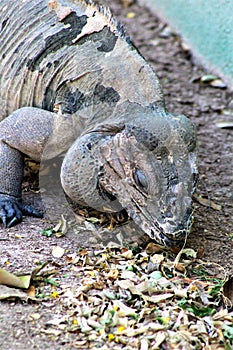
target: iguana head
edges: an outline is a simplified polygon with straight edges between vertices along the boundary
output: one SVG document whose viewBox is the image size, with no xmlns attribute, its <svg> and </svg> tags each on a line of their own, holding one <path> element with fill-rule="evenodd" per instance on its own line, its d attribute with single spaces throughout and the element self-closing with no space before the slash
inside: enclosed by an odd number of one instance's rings
<svg viewBox="0 0 233 350">
<path fill-rule="evenodd" d="M 63 187 L 68 195 L 77 202 L 84 202 L 88 205 L 102 211 L 118 211 L 125 208 L 130 216 L 150 237 L 163 244 L 169 246 L 178 245 L 188 235 L 192 222 L 192 195 L 195 189 L 197 179 L 196 140 L 195 129 L 189 120 L 184 116 L 175 117 L 167 113 L 159 113 L 151 110 L 134 116 L 133 121 L 115 126 L 99 126 L 97 130 L 83 136 L 71 147 L 63 163 L 62 176 Z M 67 160 L 71 161 L 75 154 L 76 166 L 71 170 Z"/>
</svg>

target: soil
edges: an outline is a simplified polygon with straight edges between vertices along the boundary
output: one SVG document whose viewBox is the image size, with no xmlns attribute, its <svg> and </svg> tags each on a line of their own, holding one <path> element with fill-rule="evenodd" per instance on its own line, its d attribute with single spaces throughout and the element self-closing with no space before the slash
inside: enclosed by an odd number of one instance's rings
<svg viewBox="0 0 233 350">
<path fill-rule="evenodd" d="M 232 92 L 227 88 L 214 87 L 207 83 L 201 82 L 201 78 L 211 73 L 198 64 L 186 44 L 147 8 L 135 4 L 125 9 L 120 1 L 104 1 L 116 16 L 126 27 L 131 39 L 154 69 L 160 80 L 164 93 L 167 109 L 174 114 L 184 114 L 189 117 L 197 127 L 199 151 L 199 163 L 200 181 L 197 193 L 207 199 L 207 205 L 203 205 L 200 201 L 195 200 L 195 220 L 193 228 L 186 245 L 198 252 L 202 259 L 214 262 L 222 266 L 229 275 L 233 273 L 233 251 L 232 247 L 233 227 L 233 129 L 218 127 L 217 122 L 221 120 L 233 120 L 233 99 Z M 95 232 L 92 224 L 91 228 L 83 226 L 81 233 L 57 238 L 53 236 L 49 238 L 40 234 L 41 230 L 50 227 L 51 223 L 45 219 L 40 220 L 26 217 L 21 225 L 5 230 L 1 229 L 1 253 L 0 258 L 1 266 L 13 272 L 26 271 L 31 271 L 39 261 L 57 260 L 51 256 L 51 249 L 58 245 L 63 247 L 69 253 L 75 252 L 81 246 L 97 244 L 102 240 L 101 230 Z M 58 301 L 37 305 L 11 301 L 0 303 L 0 341 L 2 350 L 35 349 L 71 349 L 71 342 L 65 342 L 54 345 L 52 338 L 47 336 L 46 332 L 41 333 L 39 329 L 46 328 L 46 321 L 58 312 L 59 305 Z M 33 193 L 25 193 L 24 197 L 27 202 L 33 201 L 38 204 L 40 195 Z M 30 315 L 40 312 L 40 319 L 34 324 Z M 112 232 L 107 231 L 103 233 L 111 236 Z M 122 227 L 118 227 L 116 232 L 120 232 Z"/>
</svg>

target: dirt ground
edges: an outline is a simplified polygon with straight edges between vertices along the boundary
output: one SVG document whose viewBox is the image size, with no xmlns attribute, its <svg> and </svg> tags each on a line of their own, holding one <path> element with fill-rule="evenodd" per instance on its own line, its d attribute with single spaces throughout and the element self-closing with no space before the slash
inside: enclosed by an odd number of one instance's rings
<svg viewBox="0 0 233 350">
<path fill-rule="evenodd" d="M 233 251 L 232 247 L 233 237 L 233 129 L 218 127 L 217 123 L 222 120 L 227 121 L 233 118 L 233 94 L 228 88 L 214 87 L 207 83 L 201 82 L 201 77 L 211 74 L 198 64 L 180 37 L 176 35 L 148 9 L 135 4 L 125 9 L 119 1 L 106 1 L 106 3 L 125 26 L 132 40 L 152 66 L 159 77 L 164 93 L 167 108 L 171 113 L 188 115 L 196 125 L 198 134 L 200 183 L 196 194 L 208 198 L 206 207 L 195 199 L 195 220 L 193 228 L 187 242 L 187 247 L 194 248 L 204 260 L 214 262 L 222 266 L 230 275 L 233 271 Z M 59 238 L 53 236 L 48 238 L 40 234 L 40 230 L 48 228 L 50 224 L 44 219 L 25 218 L 23 223 L 13 228 L 1 231 L 0 261 L 2 266 L 14 272 L 23 271 L 29 271 L 34 268 L 38 261 L 57 260 L 51 256 L 51 249 L 58 245 L 71 253 L 77 251 L 78 247 L 87 245 L 96 244 L 101 241 L 101 231 L 95 232 L 91 230 L 87 240 L 87 231 L 89 227 L 84 228 L 80 235 L 75 234 Z M 2 350 L 33 349 L 69 349 L 73 348 L 68 341 L 54 345 L 53 340 L 47 336 L 46 332 L 40 334 L 39 329 L 44 328 L 47 320 L 57 312 L 58 305 L 56 300 L 37 306 L 30 304 L 12 301 L 0 303 L 0 341 Z M 26 201 L 34 200 L 37 204 L 39 198 L 37 194 L 25 193 Z M 39 309 L 42 316 L 37 322 L 32 323 L 31 315 L 35 314 Z M 208 204 L 210 200 L 214 203 L 212 209 Z"/>
</svg>

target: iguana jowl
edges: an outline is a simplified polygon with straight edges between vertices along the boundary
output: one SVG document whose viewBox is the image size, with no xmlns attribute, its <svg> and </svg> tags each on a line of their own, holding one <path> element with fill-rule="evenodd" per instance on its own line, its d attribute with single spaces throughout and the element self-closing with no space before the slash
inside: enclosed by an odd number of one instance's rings
<svg viewBox="0 0 233 350">
<path fill-rule="evenodd" d="M 87 205 L 103 211 L 118 211 L 125 208 L 132 219 L 151 237 L 162 244 L 174 245 L 188 234 L 192 220 L 192 209 L 191 198 L 195 188 L 197 176 L 196 155 L 196 137 L 194 127 L 185 116 L 174 116 L 166 111 L 158 79 L 153 71 L 123 32 L 118 22 L 112 18 L 107 10 L 88 1 L 38 0 L 2 0 L 0 4 L 0 126 L 0 216 L 4 226 L 10 227 L 22 220 L 22 214 L 40 216 L 36 210 L 23 204 L 21 197 L 21 186 L 23 174 L 23 155 L 27 155 L 36 160 L 50 159 L 67 150 L 61 170 L 61 182 L 65 192 L 75 202 Z"/>
</svg>

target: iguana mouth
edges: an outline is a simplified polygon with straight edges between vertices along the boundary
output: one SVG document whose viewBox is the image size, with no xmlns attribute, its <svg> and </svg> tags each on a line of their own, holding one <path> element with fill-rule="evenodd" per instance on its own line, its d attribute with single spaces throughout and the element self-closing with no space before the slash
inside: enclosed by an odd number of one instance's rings
<svg viewBox="0 0 233 350">
<path fill-rule="evenodd" d="M 167 233 L 160 231 L 159 233 L 159 239 L 162 243 L 164 245 L 170 247 L 176 247 L 183 246 L 190 232 L 192 226 L 193 220 L 193 216 L 191 215 L 188 222 L 187 223 L 187 228 L 181 229 L 176 231 L 171 234 L 172 233 Z M 151 230 L 151 235 L 155 237 L 155 240 L 158 235 L 158 233 L 153 232 L 153 230 Z"/>
<path fill-rule="evenodd" d="M 187 209 L 187 212 L 190 212 L 189 216 L 184 216 L 183 224 L 172 225 L 168 226 L 168 220 L 166 223 L 166 218 L 163 222 L 151 217 L 150 213 L 144 208 L 137 205 L 133 206 L 131 202 L 130 209 L 128 206 L 128 214 L 137 225 L 145 232 L 150 236 L 150 238 L 165 246 L 170 247 L 178 247 L 183 245 L 186 239 L 190 232 L 191 227 L 193 222 L 193 214 L 192 216 L 193 211 L 191 209 Z"/>
<path fill-rule="evenodd" d="M 171 235 L 172 234 L 167 234 L 163 232 L 159 232 L 159 242 L 160 240 L 162 244 L 168 247 L 175 247 L 184 245 L 184 242 L 187 237 L 188 237 L 189 233 L 191 227 L 186 230 L 182 230 L 175 232 Z M 158 234 L 157 233 L 156 237 L 152 229 L 151 231 L 152 236 L 153 234 L 155 241 Z"/>
<path fill-rule="evenodd" d="M 171 247 L 179 247 L 184 245 L 184 239 L 178 239 L 172 238 L 163 233 L 160 232 L 159 235 L 159 239 L 164 246 Z M 184 235 L 187 236 L 189 232 L 186 231 Z"/>
</svg>

